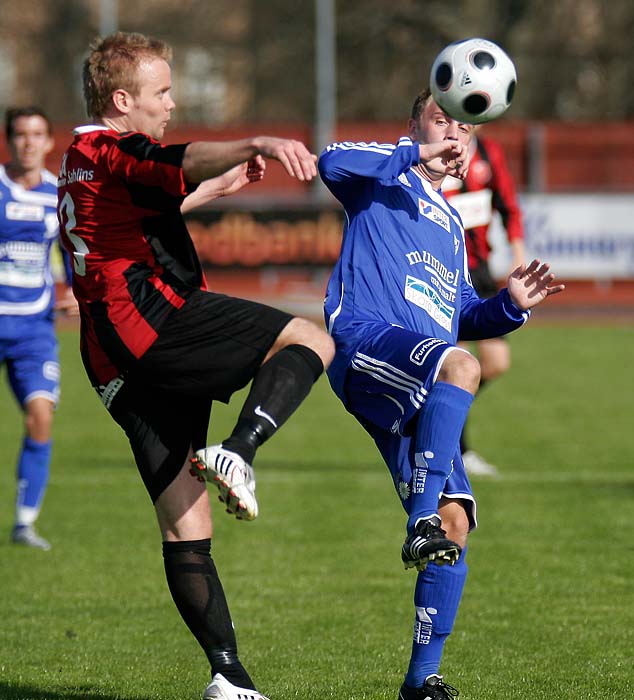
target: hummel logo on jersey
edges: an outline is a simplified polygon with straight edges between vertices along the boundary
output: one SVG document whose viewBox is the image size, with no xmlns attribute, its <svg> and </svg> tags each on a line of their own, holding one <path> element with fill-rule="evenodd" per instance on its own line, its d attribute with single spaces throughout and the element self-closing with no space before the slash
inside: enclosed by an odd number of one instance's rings
<svg viewBox="0 0 634 700">
<path fill-rule="evenodd" d="M 99 385 L 96 390 L 102 402 L 107 409 L 109 409 L 115 397 L 124 385 L 124 379 L 121 377 L 117 377 L 112 380 L 106 385 Z"/>
<path fill-rule="evenodd" d="M 405 173 L 401 173 L 398 177 L 399 182 L 400 182 L 404 185 L 411 188 L 411 185 L 406 176 Z"/>
<path fill-rule="evenodd" d="M 448 215 L 439 208 L 431 204 L 420 198 L 419 199 L 419 213 L 431 221 L 443 227 L 445 230 L 450 231 L 450 220 Z"/>
</svg>

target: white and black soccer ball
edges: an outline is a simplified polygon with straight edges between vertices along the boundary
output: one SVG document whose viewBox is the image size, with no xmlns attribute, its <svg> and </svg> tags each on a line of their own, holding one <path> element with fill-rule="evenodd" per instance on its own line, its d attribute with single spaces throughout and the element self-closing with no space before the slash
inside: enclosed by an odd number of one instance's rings
<svg viewBox="0 0 634 700">
<path fill-rule="evenodd" d="M 517 81 L 517 73 L 513 62 L 504 50 L 493 42 L 480 38 L 472 38 L 453 43 L 447 46 L 438 54 L 431 68 L 430 85 L 432 95 L 437 104 L 455 120 L 466 123 L 479 124 L 499 118 L 507 109 L 512 101 Z"/>
</svg>

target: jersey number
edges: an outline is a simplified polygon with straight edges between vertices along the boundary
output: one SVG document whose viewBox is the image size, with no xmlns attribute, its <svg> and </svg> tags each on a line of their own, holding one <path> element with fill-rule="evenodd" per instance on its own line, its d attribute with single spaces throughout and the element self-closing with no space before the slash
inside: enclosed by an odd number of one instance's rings
<svg viewBox="0 0 634 700">
<path fill-rule="evenodd" d="M 86 272 L 85 255 L 90 252 L 86 244 L 81 237 L 71 231 L 76 226 L 75 207 L 72 198 L 69 193 L 65 193 L 59 207 L 61 217 L 65 218 L 64 231 L 74 248 L 73 259 L 74 271 L 79 276 L 85 276 Z"/>
</svg>

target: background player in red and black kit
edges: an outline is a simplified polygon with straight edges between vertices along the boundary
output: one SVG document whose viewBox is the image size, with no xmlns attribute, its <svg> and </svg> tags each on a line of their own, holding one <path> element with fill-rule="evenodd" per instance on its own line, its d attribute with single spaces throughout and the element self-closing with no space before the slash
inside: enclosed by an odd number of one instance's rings
<svg viewBox="0 0 634 700">
<path fill-rule="evenodd" d="M 443 186 L 443 192 L 460 214 L 464 224 L 469 268 L 474 287 L 481 297 L 486 298 L 493 296 L 498 292 L 497 284 L 490 271 L 488 262 L 491 250 L 489 232 L 494 212 L 498 212 L 507 234 L 512 256 L 510 271 L 524 263 L 525 256 L 522 218 L 513 178 L 509 170 L 501 145 L 496 141 L 478 134 L 479 126 L 470 145 L 472 150 L 469 170 L 466 179 L 447 178 Z M 489 381 L 505 373 L 510 367 L 510 346 L 503 336 L 477 342 L 477 353 L 481 368 L 481 379 L 480 388 Z M 465 427 L 461 440 L 461 451 L 466 470 L 471 474 L 482 475 L 496 475 L 497 469 L 469 446 Z"/>
<path fill-rule="evenodd" d="M 300 142 L 263 136 L 232 142 L 204 142 L 167 146 L 159 144 L 174 105 L 170 93 L 169 46 L 139 34 L 118 33 L 94 43 L 82 72 L 87 110 L 94 123 L 75 130 L 75 139 L 63 158 L 58 181 L 58 211 L 64 244 L 74 258 L 73 290 L 81 308 L 81 354 L 88 375 L 107 409 L 127 434 L 142 478 L 154 504 L 163 541 L 163 554 L 168 585 L 180 613 L 210 660 L 212 679 L 202 697 L 255 700 L 262 698 L 239 660 L 233 628 L 223 590 L 210 553 L 212 526 L 209 500 L 203 477 L 215 483 L 228 511 L 247 521 L 256 517 L 255 481 L 251 464 L 258 446 L 275 432 L 302 401 L 333 356 L 331 337 L 312 323 L 265 306 L 209 292 L 179 209 L 235 190 L 264 176 L 265 157 L 280 161 L 290 176 L 309 181 L 316 175 L 315 157 Z M 220 445 L 205 448 L 212 399 L 227 401 L 232 393 L 253 381 L 233 434 Z M 190 194 L 205 180 L 200 193 Z"/>
</svg>

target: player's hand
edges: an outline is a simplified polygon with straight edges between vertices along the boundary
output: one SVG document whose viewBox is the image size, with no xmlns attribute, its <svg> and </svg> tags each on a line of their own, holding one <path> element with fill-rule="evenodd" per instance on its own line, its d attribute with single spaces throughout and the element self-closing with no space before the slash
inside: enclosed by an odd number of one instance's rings
<svg viewBox="0 0 634 700">
<path fill-rule="evenodd" d="M 206 182 L 213 183 L 216 190 L 216 197 L 221 197 L 233 194 L 249 184 L 263 179 L 266 166 L 266 161 L 259 155 L 246 162 L 234 167 L 222 175 L 218 177 Z M 202 186 L 207 183 L 201 183 Z"/>
<path fill-rule="evenodd" d="M 255 139 L 255 144 L 260 154 L 266 158 L 272 158 L 279 161 L 290 176 L 295 177 L 302 181 L 311 181 L 317 174 L 317 156 L 311 153 L 303 143 L 295 140 L 272 137 L 259 137 Z"/>
<path fill-rule="evenodd" d="M 180 213 L 184 213 L 218 198 L 234 194 L 247 185 L 262 180 L 266 167 L 266 161 L 259 155 L 248 161 L 235 166 L 222 175 L 202 181 L 195 190 L 182 201 Z"/>
<path fill-rule="evenodd" d="M 518 308 L 526 310 L 537 305 L 548 296 L 562 292 L 566 287 L 562 284 L 552 285 L 556 275 L 549 272 L 550 267 L 548 263 L 541 263 L 535 258 L 528 266 L 523 264 L 515 269 L 508 278 L 507 285 L 511 299 Z"/>
<path fill-rule="evenodd" d="M 464 180 L 468 171 L 470 160 L 470 150 L 468 145 L 454 140 L 443 140 L 443 141 L 427 144 L 419 144 L 420 161 L 428 170 L 445 175 L 450 175 Z"/>
<path fill-rule="evenodd" d="M 64 294 L 56 300 L 55 307 L 56 310 L 64 313 L 70 317 L 75 317 L 79 315 L 79 308 L 77 300 L 74 296 L 71 288 L 67 288 Z"/>
</svg>

